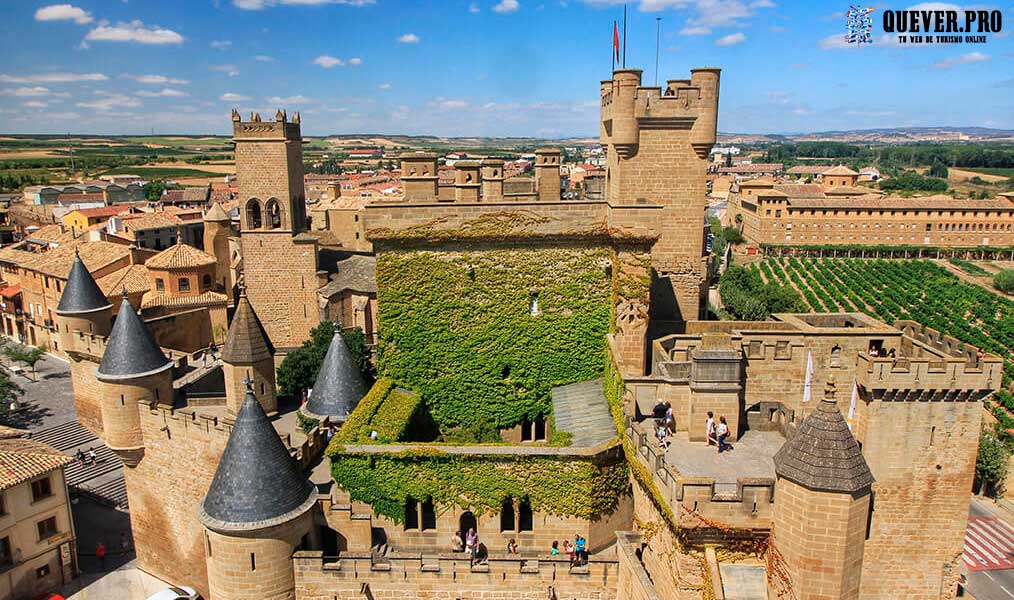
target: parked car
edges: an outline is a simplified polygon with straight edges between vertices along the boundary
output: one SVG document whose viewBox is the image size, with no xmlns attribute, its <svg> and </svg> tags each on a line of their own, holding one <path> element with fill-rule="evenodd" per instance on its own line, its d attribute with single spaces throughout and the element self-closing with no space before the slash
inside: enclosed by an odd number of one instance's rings
<svg viewBox="0 0 1014 600">
<path fill-rule="evenodd" d="M 201 597 L 195 589 L 187 586 L 173 586 L 157 592 L 146 600 L 201 600 Z"/>
</svg>

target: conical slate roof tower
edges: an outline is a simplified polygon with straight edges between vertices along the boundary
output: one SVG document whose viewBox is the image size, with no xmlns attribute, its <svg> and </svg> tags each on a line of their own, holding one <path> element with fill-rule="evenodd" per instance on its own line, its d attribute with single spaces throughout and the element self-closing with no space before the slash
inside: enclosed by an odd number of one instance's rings
<svg viewBox="0 0 1014 600">
<path fill-rule="evenodd" d="M 367 387 L 359 368 L 346 345 L 337 327 L 309 398 L 302 410 L 307 415 L 316 418 L 328 417 L 333 421 L 344 421 L 366 393 Z"/>
<path fill-rule="evenodd" d="M 75 258 L 59 303 L 55 313 L 59 315 L 69 315 L 93 312 L 113 307 L 99 287 L 79 256 L 76 253 Z"/>
<path fill-rule="evenodd" d="M 303 475 L 252 391 L 248 389 L 209 489 L 201 507 L 200 520 L 209 528 L 221 531 L 244 529 L 259 529 L 287 521 L 305 511 L 316 499 L 315 486 Z"/>
<path fill-rule="evenodd" d="M 173 362 L 166 357 L 125 295 L 108 340 L 107 346 L 97 371 L 98 378 L 103 381 L 122 379 L 131 379 L 154 374 L 172 367 Z"/>
</svg>

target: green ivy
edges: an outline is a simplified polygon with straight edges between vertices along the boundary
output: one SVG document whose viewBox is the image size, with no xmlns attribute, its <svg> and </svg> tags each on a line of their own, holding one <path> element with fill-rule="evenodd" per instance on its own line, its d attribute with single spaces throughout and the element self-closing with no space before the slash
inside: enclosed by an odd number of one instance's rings
<svg viewBox="0 0 1014 600">
<path fill-rule="evenodd" d="M 406 387 L 419 392 L 440 428 L 461 425 L 483 419 L 499 429 L 514 426 L 526 418 L 532 419 L 550 414 L 550 388 L 601 376 L 601 358 L 610 326 L 613 285 L 607 267 L 614 260 L 611 247 L 586 243 L 547 247 L 535 244 L 521 248 L 507 248 L 491 245 L 482 250 L 439 251 L 428 249 L 378 248 L 377 264 L 380 371 Z M 530 315 L 530 302 L 537 293 L 539 315 Z"/>
<path fill-rule="evenodd" d="M 425 408 L 420 395 L 401 388 L 394 388 L 386 397 L 371 421 L 371 430 L 377 432 L 377 442 L 382 443 L 390 443 L 407 440 L 410 426 L 415 420 L 416 414 Z"/>
<path fill-rule="evenodd" d="M 393 380 L 387 377 L 382 377 L 375 383 L 367 394 L 363 397 L 333 438 L 333 444 L 365 443 L 370 441 L 371 423 L 383 402 L 394 385 Z"/>
<path fill-rule="evenodd" d="M 421 449 L 399 454 L 372 455 L 344 453 L 340 446 L 332 445 L 328 452 L 332 459 L 332 475 L 337 484 L 355 500 L 370 504 L 375 511 L 397 522 L 403 522 L 406 499 L 432 499 L 435 505 L 445 507 L 455 506 L 481 514 L 498 512 L 505 497 L 528 498 L 534 511 L 593 520 L 616 509 L 619 498 L 628 492 L 628 470 L 624 461 L 601 465 L 589 460 L 572 457 L 461 455 L 444 454 L 434 449 Z"/>
</svg>

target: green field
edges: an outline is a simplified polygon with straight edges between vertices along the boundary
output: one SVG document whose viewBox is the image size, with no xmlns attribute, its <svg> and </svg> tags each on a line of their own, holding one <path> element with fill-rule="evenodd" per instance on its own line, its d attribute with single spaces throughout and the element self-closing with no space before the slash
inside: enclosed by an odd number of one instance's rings
<svg viewBox="0 0 1014 600">
<path fill-rule="evenodd" d="M 123 166 L 108 170 L 101 174 L 106 175 L 134 174 L 153 179 L 197 178 L 202 177 L 215 178 L 223 178 L 225 175 L 221 173 L 216 173 L 195 169 L 168 167 Z"/>
<path fill-rule="evenodd" d="M 1014 168 L 970 168 L 961 167 L 962 170 L 970 171 L 984 174 L 1004 176 L 1014 178 Z"/>
</svg>

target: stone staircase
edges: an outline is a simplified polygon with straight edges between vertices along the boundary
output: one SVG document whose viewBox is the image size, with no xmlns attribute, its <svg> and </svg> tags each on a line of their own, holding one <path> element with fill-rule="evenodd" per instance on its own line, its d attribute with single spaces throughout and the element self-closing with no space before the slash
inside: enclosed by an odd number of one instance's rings
<svg viewBox="0 0 1014 600">
<path fill-rule="evenodd" d="M 93 433 L 76 421 L 69 422 L 32 433 L 32 439 L 45 443 L 70 456 L 74 456 L 79 449 L 86 453 L 93 448 L 96 453 L 96 463 L 88 466 L 76 461 L 66 466 L 64 470 L 68 487 L 74 492 L 86 494 L 102 502 L 126 511 L 128 506 L 122 463 L 118 456 L 114 453 Z"/>
<path fill-rule="evenodd" d="M 552 388 L 552 399 L 555 430 L 572 433 L 572 447 L 592 447 L 612 439 L 617 433 L 603 389 L 603 380 L 600 378 Z"/>
</svg>

